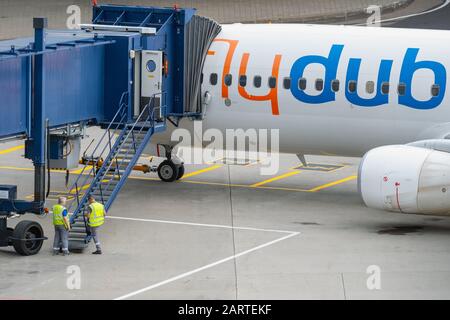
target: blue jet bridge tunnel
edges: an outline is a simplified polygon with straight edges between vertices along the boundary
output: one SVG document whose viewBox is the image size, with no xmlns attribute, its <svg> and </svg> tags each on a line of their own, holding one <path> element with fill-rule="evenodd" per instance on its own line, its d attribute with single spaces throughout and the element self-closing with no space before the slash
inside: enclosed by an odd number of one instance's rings
<svg viewBox="0 0 450 320">
<path fill-rule="evenodd" d="M 35 18 L 33 22 L 35 33 L 34 38 L 0 41 L 0 140 L 13 139 L 25 139 L 25 157 L 33 161 L 35 169 L 34 201 L 17 200 L 17 186 L 0 185 L 0 246 L 13 245 L 19 254 L 30 255 L 38 253 L 45 238 L 41 227 L 35 222 L 23 221 L 13 230 L 7 228 L 7 218 L 15 214 L 43 214 L 50 184 L 50 169 L 72 169 L 78 166 L 80 159 L 80 142 L 87 126 L 98 125 L 104 129 L 104 135 L 85 150 L 82 160 L 84 167 L 67 194 L 71 219 L 70 243 L 73 248 L 84 248 L 90 239 L 85 216 L 89 196 L 93 196 L 104 204 L 106 209 L 110 208 L 154 133 L 164 131 L 168 120 L 176 123 L 181 117 L 202 118 L 201 75 L 208 48 L 221 29 L 215 21 L 195 15 L 195 9 L 136 7 L 102 5 L 93 7 L 93 23 L 80 25 L 81 30 L 47 30 L 47 18 Z M 168 172 L 179 174 L 177 166 L 167 160 Z"/>
</svg>

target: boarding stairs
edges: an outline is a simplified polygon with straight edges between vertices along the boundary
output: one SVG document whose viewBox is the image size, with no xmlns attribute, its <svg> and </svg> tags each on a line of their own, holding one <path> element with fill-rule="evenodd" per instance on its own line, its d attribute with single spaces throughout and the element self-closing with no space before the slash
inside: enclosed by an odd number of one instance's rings
<svg viewBox="0 0 450 320">
<path fill-rule="evenodd" d="M 127 116 L 128 110 L 128 93 L 123 93 L 118 111 L 108 126 L 92 152 L 89 156 L 84 156 L 87 161 L 69 192 L 68 197 L 71 202 L 67 212 L 73 212 L 70 219 L 72 228 L 69 233 L 69 249 L 74 250 L 81 250 L 86 248 L 91 239 L 85 215 L 89 206 L 88 199 L 92 194 L 96 201 L 102 203 L 107 211 L 109 210 L 154 133 L 164 131 L 166 127 L 164 106 L 154 108 L 155 94 L 143 109 L 138 117 L 130 123 Z M 162 97 L 158 100 L 163 101 Z"/>
</svg>

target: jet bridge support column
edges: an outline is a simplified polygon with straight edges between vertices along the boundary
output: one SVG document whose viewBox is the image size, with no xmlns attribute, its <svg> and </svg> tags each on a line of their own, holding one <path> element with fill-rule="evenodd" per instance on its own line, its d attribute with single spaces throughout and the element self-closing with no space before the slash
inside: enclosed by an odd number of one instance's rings
<svg viewBox="0 0 450 320">
<path fill-rule="evenodd" d="M 33 142 L 33 161 L 35 169 L 35 187 L 34 194 L 35 202 L 45 202 L 45 176 L 46 156 L 45 154 L 46 142 L 45 98 L 44 89 L 45 74 L 44 55 L 38 53 L 45 51 L 45 29 L 47 26 L 47 18 L 33 18 L 33 26 L 35 30 L 34 45 L 34 49 L 38 54 L 35 55 L 34 70 L 33 74 L 34 80 L 33 111 L 34 126 L 32 130 L 31 138 Z"/>
</svg>

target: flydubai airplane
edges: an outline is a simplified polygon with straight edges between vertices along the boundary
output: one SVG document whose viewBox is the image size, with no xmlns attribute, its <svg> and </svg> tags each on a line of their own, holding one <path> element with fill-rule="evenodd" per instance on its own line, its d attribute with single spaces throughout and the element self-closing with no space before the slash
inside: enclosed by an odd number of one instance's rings
<svg viewBox="0 0 450 320">
<path fill-rule="evenodd" d="M 359 168 L 358 183 L 359 192 L 367 206 L 390 211 L 439 215 L 450 215 L 450 114 L 450 98 L 448 94 L 447 71 L 450 67 L 450 31 L 394 29 L 341 26 L 277 24 L 259 25 L 224 25 L 221 33 L 210 47 L 203 72 L 202 89 L 205 98 L 206 116 L 203 122 L 204 129 L 215 128 L 223 131 L 235 128 L 279 129 L 280 152 L 304 155 L 331 155 L 363 157 Z M 151 142 L 168 146 L 167 136 L 160 136 Z M 189 126 L 188 121 L 180 126 Z"/>
</svg>

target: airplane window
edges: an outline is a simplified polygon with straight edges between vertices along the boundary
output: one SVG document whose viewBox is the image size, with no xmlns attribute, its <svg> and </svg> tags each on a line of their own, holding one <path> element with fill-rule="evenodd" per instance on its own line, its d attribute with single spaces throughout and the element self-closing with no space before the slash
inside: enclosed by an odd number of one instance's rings
<svg viewBox="0 0 450 320">
<path fill-rule="evenodd" d="M 390 88 L 390 86 L 388 82 L 384 82 L 383 84 L 382 82 L 382 86 L 381 88 L 382 94 L 386 95 L 389 94 Z"/>
<path fill-rule="evenodd" d="M 434 84 L 431 89 L 431 93 L 433 97 L 435 97 L 439 96 L 440 88 L 440 86 L 435 84 Z"/>
<path fill-rule="evenodd" d="M 277 79 L 274 77 L 269 77 L 269 79 L 268 83 L 270 88 L 272 89 L 276 88 L 277 84 Z"/>
<path fill-rule="evenodd" d="M 262 79 L 261 76 L 255 76 L 254 79 L 254 85 L 256 88 L 260 88 L 262 83 Z"/>
<path fill-rule="evenodd" d="M 332 80 L 331 85 L 332 91 L 334 92 L 338 92 L 340 88 L 340 81 L 336 79 L 337 80 Z"/>
<path fill-rule="evenodd" d="M 322 91 L 323 89 L 324 83 L 323 79 L 317 79 L 315 83 L 315 87 L 317 91 Z"/>
<path fill-rule="evenodd" d="M 351 93 L 355 93 L 357 90 L 357 82 L 353 80 L 352 80 L 348 82 L 348 91 Z"/>
<path fill-rule="evenodd" d="M 211 85 L 217 85 L 218 80 L 218 76 L 217 73 L 212 73 L 210 76 L 210 81 Z"/>
<path fill-rule="evenodd" d="M 284 89 L 289 90 L 291 87 L 291 78 L 284 78 L 283 83 L 283 85 Z"/>
<path fill-rule="evenodd" d="M 233 75 L 230 74 L 226 75 L 224 81 L 226 86 L 231 86 L 232 84 L 232 76 Z"/>
<path fill-rule="evenodd" d="M 406 91 L 406 84 L 404 83 L 400 83 L 398 86 L 398 94 L 401 96 L 405 95 Z"/>
<path fill-rule="evenodd" d="M 242 87 L 246 87 L 247 83 L 247 76 L 245 75 L 241 75 L 239 79 L 239 85 Z"/>
<path fill-rule="evenodd" d="M 375 90 L 375 83 L 372 81 L 368 81 L 366 84 L 366 92 L 370 94 L 373 94 Z"/>
<path fill-rule="evenodd" d="M 299 81 L 298 85 L 300 90 L 304 90 L 306 89 L 307 81 L 305 78 L 300 78 Z"/>
</svg>

